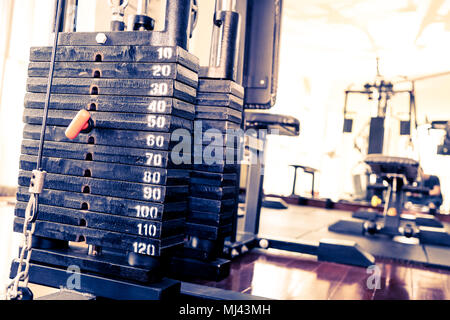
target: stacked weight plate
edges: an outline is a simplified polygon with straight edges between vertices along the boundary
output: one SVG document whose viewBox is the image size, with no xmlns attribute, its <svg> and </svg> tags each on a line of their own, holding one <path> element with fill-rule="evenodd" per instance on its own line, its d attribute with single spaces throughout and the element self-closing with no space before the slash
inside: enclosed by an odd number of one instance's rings
<svg viewBox="0 0 450 320">
<path fill-rule="evenodd" d="M 47 172 L 43 193 L 39 197 L 39 208 L 35 234 L 36 245 L 31 258 L 33 263 L 64 267 L 75 263 L 84 272 L 143 282 L 159 281 L 164 258 L 169 256 L 184 243 L 185 222 L 188 205 L 190 163 L 175 163 L 170 152 L 178 143 L 179 136 L 192 133 L 198 80 L 198 59 L 179 47 L 131 46 L 68 46 L 60 45 L 57 52 L 41 168 Z M 36 166 L 51 51 L 50 47 L 31 49 L 24 117 L 25 126 L 20 161 L 19 186 L 16 210 L 15 231 L 22 231 L 31 173 Z M 66 139 L 64 131 L 80 109 L 87 109 L 91 115 L 92 129 L 88 132 L 82 132 L 73 140 Z M 68 249 L 69 242 L 84 242 L 100 254 L 96 256 Z M 186 156 L 190 159 L 190 150 Z"/>
<path fill-rule="evenodd" d="M 188 256 L 203 259 L 213 259 L 223 251 L 224 239 L 231 235 L 233 213 L 237 206 L 238 178 L 237 174 L 240 145 L 242 144 L 241 124 L 242 120 L 244 90 L 241 86 L 230 80 L 224 80 L 200 78 L 197 96 L 194 143 L 194 162 L 191 177 L 189 208 L 189 212 L 186 225 L 188 240 L 185 251 Z"/>
</svg>

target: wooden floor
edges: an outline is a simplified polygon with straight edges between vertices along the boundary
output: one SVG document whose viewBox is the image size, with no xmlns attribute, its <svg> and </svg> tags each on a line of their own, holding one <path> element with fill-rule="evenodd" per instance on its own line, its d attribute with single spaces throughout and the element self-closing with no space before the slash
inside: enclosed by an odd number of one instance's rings
<svg viewBox="0 0 450 320">
<path fill-rule="evenodd" d="M 301 299 L 314 300 L 318 299 L 359 300 L 393 299 L 412 300 L 450 300 L 450 269 L 445 269 L 426 267 L 419 263 L 400 262 L 389 259 L 376 258 L 376 263 L 379 279 L 379 289 L 369 289 L 368 282 L 374 284 L 374 272 L 363 268 L 317 261 L 315 257 L 306 255 L 277 250 L 255 250 L 233 261 L 231 274 L 228 278 L 220 282 L 196 281 L 206 285 L 274 299 Z M 293 239 L 316 239 L 314 234 L 324 229 L 342 214 L 350 216 L 351 212 L 342 212 L 317 208 L 298 206 L 290 206 L 289 210 L 280 210 L 262 209 L 259 235 L 266 237 L 276 236 Z M 326 234 L 334 238 L 345 239 L 347 235 Z"/>
<path fill-rule="evenodd" d="M 426 268 L 390 261 L 377 261 L 376 265 L 379 269 L 380 278 L 379 289 L 369 289 L 368 284 L 375 284 L 370 277 L 374 274 L 362 268 L 318 261 L 314 258 L 306 255 L 282 252 L 277 250 L 270 251 L 254 250 L 248 254 L 233 261 L 231 274 L 228 278 L 220 282 L 196 281 L 199 283 L 214 287 L 275 299 L 304 300 L 365 300 L 390 299 L 413 300 L 437 300 L 450 300 L 450 270 L 446 270 Z"/>
<path fill-rule="evenodd" d="M 376 265 L 380 274 L 379 289 L 370 289 L 368 285 L 376 285 L 372 272 L 362 268 L 318 261 L 315 257 L 306 255 L 275 250 L 254 250 L 233 261 L 231 274 L 228 278 L 220 282 L 192 281 L 197 283 L 272 299 L 343 300 L 401 299 L 406 300 L 426 299 L 430 300 L 443 299 L 450 300 L 450 271 L 437 268 L 426 268 L 420 265 L 377 259 Z M 261 229 L 262 233 L 290 236 L 304 232 L 313 226 L 306 226 L 290 217 L 286 219 L 288 213 L 280 213 L 277 219 L 265 219 L 262 214 Z M 54 292 L 55 289 L 32 286 L 37 297 Z M 13 214 L 11 204 L 6 205 L 4 201 L 2 215 Z M 304 207 L 306 211 L 312 209 Z M 7 206 L 11 210 L 5 210 Z"/>
</svg>

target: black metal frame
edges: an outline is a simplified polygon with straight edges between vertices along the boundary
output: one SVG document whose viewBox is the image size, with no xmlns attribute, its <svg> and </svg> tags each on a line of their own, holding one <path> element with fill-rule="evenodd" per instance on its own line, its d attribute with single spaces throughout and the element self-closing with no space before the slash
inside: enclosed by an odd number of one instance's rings
<svg viewBox="0 0 450 320">
<path fill-rule="evenodd" d="M 329 226 L 328 230 L 334 232 L 347 234 L 364 235 L 385 235 L 392 238 L 396 237 L 417 238 L 421 244 L 428 244 L 444 246 L 450 246 L 450 235 L 445 230 L 444 226 L 431 215 L 425 215 L 419 216 L 414 219 L 408 219 L 402 218 L 402 214 L 404 202 L 403 198 L 405 192 L 429 192 L 425 190 L 408 185 L 408 179 L 404 174 L 392 173 L 385 173 L 380 176 L 389 185 L 385 199 L 385 207 L 382 215 L 372 211 L 358 211 L 353 214 L 354 218 L 366 220 L 367 221 L 353 220 L 341 220 Z M 402 221 L 407 222 L 402 225 Z"/>
</svg>

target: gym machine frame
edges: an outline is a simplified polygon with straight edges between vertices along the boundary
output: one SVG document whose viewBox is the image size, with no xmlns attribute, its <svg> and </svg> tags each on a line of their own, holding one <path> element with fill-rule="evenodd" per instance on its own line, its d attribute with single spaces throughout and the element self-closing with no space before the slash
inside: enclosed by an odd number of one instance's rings
<svg viewBox="0 0 450 320">
<path fill-rule="evenodd" d="M 265 130 L 268 134 L 277 132 L 282 135 L 295 136 L 299 135 L 299 124 L 297 118 L 246 111 L 245 119 L 246 123 L 246 129 L 253 128 L 255 135 L 247 138 L 247 146 L 250 156 L 250 162 L 247 182 L 243 233 L 238 230 L 237 222 L 230 241 L 226 243 L 225 254 L 232 258 L 242 255 L 254 248 L 270 249 L 270 248 L 309 254 L 317 256 L 319 260 L 367 267 L 374 264 L 374 258 L 369 254 L 365 252 L 353 241 L 323 240 L 318 243 L 312 242 L 293 241 L 288 239 L 270 239 L 262 238 L 258 235 L 263 194 L 264 159 L 267 135 L 263 134 L 258 136 L 258 130 Z M 245 52 L 246 63 L 243 72 L 244 85 L 246 94 L 245 99 L 245 108 L 250 109 L 269 109 L 275 104 L 277 89 L 282 8 L 282 0 L 248 0 Z M 265 54 L 261 59 L 251 59 L 251 56 Z"/>
</svg>

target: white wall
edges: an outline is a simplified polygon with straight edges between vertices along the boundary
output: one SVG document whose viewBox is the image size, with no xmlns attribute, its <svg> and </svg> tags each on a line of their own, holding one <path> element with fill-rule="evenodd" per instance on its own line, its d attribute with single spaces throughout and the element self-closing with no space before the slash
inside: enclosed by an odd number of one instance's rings
<svg viewBox="0 0 450 320">
<path fill-rule="evenodd" d="M 311 166 L 321 170 L 317 187 L 321 197 L 329 197 L 336 200 L 353 192 L 351 173 L 363 173 L 364 167 L 358 164 L 364 157 L 353 148 L 353 142 L 356 138 L 360 144 L 366 144 L 367 129 L 358 134 L 377 109 L 364 97 L 352 97 L 349 101 L 349 111 L 354 112 L 354 129 L 352 134 L 342 134 L 344 91 L 352 83 L 354 89 L 361 88 L 364 83 L 376 79 L 376 56 L 380 57 L 381 73 L 389 79 L 398 80 L 400 75 L 414 76 L 450 70 L 450 33 L 443 17 L 449 11 L 450 1 L 444 1 L 437 12 L 430 10 L 430 0 L 418 1 L 362 0 L 356 1 L 334 0 L 285 0 L 282 33 L 279 93 L 277 103 L 271 112 L 295 116 L 301 121 L 301 134 L 299 138 L 271 137 L 269 145 L 264 188 L 266 193 L 290 195 L 294 170 L 287 165 L 295 163 Z M 429 171 L 440 176 L 445 200 L 444 207 L 447 211 L 450 206 L 450 158 L 436 155 L 437 138 L 429 136 L 426 131 L 420 131 L 420 148 L 417 144 L 416 152 L 411 152 L 404 137 L 398 136 L 398 119 L 407 120 L 408 100 L 403 97 L 395 97 L 391 102 L 390 115 L 398 118 L 388 122 L 386 151 L 391 155 L 416 157 L 419 151 L 423 166 Z M 450 77 L 440 77 L 415 84 L 419 122 L 424 124 L 427 116 L 429 120 L 450 119 L 450 92 L 446 89 L 450 84 Z M 301 175 L 297 191 L 301 194 L 307 194 L 310 189 L 310 175 Z"/>
</svg>

